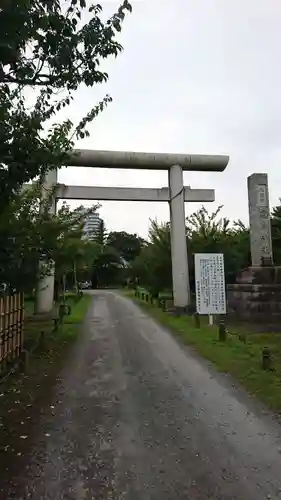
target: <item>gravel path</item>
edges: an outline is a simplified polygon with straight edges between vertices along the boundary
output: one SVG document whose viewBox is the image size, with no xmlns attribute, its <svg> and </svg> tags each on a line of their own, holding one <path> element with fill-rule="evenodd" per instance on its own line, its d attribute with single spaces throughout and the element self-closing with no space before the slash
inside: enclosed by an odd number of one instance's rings
<svg viewBox="0 0 281 500">
<path fill-rule="evenodd" d="M 2 498 L 9 499 L 96 500 L 100 499 L 149 500 L 173 500 L 177 499 L 196 500 L 250 500 L 281 499 L 281 428 L 270 415 L 244 394 L 233 387 L 226 376 L 216 374 L 203 362 L 180 346 L 173 337 L 128 300 L 114 292 L 95 292 L 93 304 L 86 319 L 83 336 L 65 365 L 48 405 L 38 418 L 32 452 L 27 453 L 18 474 L 9 477 L 9 485 L 2 483 Z"/>
</svg>

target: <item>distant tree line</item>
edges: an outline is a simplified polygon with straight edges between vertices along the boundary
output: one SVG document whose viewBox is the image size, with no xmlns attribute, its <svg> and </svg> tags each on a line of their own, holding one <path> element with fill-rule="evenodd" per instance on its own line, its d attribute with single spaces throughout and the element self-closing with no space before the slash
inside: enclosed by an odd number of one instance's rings
<svg viewBox="0 0 281 500">
<path fill-rule="evenodd" d="M 55 215 L 51 214 L 49 209 L 52 193 L 42 201 L 40 197 L 40 186 L 36 185 L 25 190 L 7 205 L 0 218 L 0 282 L 8 283 L 10 287 L 30 293 L 34 291 L 39 278 L 44 274 L 48 274 L 54 263 L 56 281 L 60 289 L 77 287 L 80 281 L 89 281 L 93 287 L 120 286 L 130 283 L 133 287 L 137 282 L 155 294 L 172 289 L 172 277 L 170 231 L 170 224 L 151 221 L 147 241 L 137 235 L 121 231 L 108 232 L 102 220 L 94 239 L 88 240 L 83 238 L 83 227 L 87 214 L 97 211 L 99 205 L 94 205 L 86 210 L 82 206 L 72 209 L 64 202 Z M 227 283 L 234 283 L 239 270 L 251 265 L 250 252 L 249 229 L 239 220 L 231 224 L 229 219 L 221 216 L 221 206 L 211 214 L 203 207 L 186 218 L 186 233 L 191 287 L 194 291 L 194 254 L 200 252 L 220 252 L 224 254 Z M 281 265 L 281 204 L 272 210 L 271 219 L 274 259 L 275 265 Z"/>
<path fill-rule="evenodd" d="M 128 276 L 128 270 L 134 260 L 140 253 L 145 243 L 138 235 L 125 232 L 107 232 L 102 220 L 98 231 L 93 239 L 89 240 L 83 238 L 83 231 L 85 220 L 88 214 L 96 212 L 99 206 L 94 205 L 86 210 L 83 206 L 72 209 L 64 202 L 55 215 L 51 213 L 49 209 L 52 202 L 52 192 L 42 200 L 40 194 L 40 185 L 34 185 L 15 197 L 3 210 L 0 219 L 0 283 L 6 283 L 11 288 L 29 293 L 33 293 L 40 277 L 49 274 L 55 262 L 55 275 L 57 286 L 61 288 L 77 288 L 80 281 L 86 280 L 91 282 L 94 286 L 118 286 L 125 282 Z"/>
<path fill-rule="evenodd" d="M 249 229 L 239 220 L 231 223 L 229 219 L 221 216 L 221 205 L 215 211 L 209 214 L 205 207 L 201 208 L 186 219 L 186 234 L 191 288 L 194 292 L 194 253 L 200 253 L 219 252 L 224 254 L 226 278 L 226 283 L 235 283 L 238 271 L 251 265 Z M 151 221 L 148 242 L 143 248 L 140 254 L 134 261 L 131 267 L 131 274 L 132 280 L 138 278 L 140 283 L 153 293 L 172 289 L 172 276 L 170 234 L 170 224 Z M 272 209 L 271 220 L 274 261 L 275 265 L 281 265 L 281 204 Z"/>
</svg>

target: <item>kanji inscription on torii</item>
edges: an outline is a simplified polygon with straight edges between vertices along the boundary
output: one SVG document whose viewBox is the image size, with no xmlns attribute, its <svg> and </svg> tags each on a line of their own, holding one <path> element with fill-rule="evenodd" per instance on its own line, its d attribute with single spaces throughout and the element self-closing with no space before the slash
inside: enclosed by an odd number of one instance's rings
<svg viewBox="0 0 281 500">
<path fill-rule="evenodd" d="M 248 177 L 248 196 L 249 208 L 250 230 L 251 255 L 252 261 L 252 266 L 260 266 L 263 259 L 272 261 L 272 243 L 271 236 L 270 213 L 269 203 L 268 182 L 268 178 L 267 174 L 261 173 L 256 173 Z"/>
</svg>

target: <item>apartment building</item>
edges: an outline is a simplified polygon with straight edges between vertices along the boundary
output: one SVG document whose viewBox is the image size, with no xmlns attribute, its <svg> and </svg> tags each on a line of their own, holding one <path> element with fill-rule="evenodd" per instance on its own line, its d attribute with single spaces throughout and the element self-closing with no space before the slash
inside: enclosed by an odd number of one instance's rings
<svg viewBox="0 0 281 500">
<path fill-rule="evenodd" d="M 100 225 L 102 220 L 99 215 L 98 213 L 94 213 L 90 214 L 85 215 L 85 221 L 83 229 L 83 239 L 87 239 L 90 240 L 95 239 L 99 231 Z"/>
</svg>

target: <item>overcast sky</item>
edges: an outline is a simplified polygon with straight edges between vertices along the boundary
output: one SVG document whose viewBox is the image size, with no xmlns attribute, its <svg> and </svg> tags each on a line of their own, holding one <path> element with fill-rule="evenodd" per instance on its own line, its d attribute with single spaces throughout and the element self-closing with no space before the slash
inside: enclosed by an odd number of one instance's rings
<svg viewBox="0 0 281 500">
<path fill-rule="evenodd" d="M 268 172 L 271 206 L 277 203 L 281 192 L 281 4 L 279 0 L 133 0 L 133 13 L 127 17 L 120 40 L 125 49 L 121 55 L 107 64 L 109 79 L 108 84 L 91 89 L 82 89 L 78 92 L 70 113 L 71 118 L 76 120 L 108 92 L 113 98 L 113 103 L 90 126 L 91 137 L 76 144 L 79 148 L 157 152 L 229 154 L 231 159 L 225 173 L 184 173 L 185 184 L 196 188 L 215 188 L 217 202 L 207 205 L 211 211 L 219 204 L 224 205 L 223 214 L 233 219 L 240 218 L 248 223 L 247 192 L 247 176 L 255 172 Z M 60 172 L 59 181 L 71 185 L 91 185 L 161 187 L 167 185 L 167 173 L 161 172 L 68 168 Z M 109 230 L 125 230 L 146 236 L 150 218 L 169 220 L 168 204 L 116 202 L 103 202 L 100 212 Z M 108 0 L 100 2 L 109 14 L 118 6 L 118 2 Z M 186 204 L 186 214 L 198 208 L 197 204 Z"/>
</svg>

